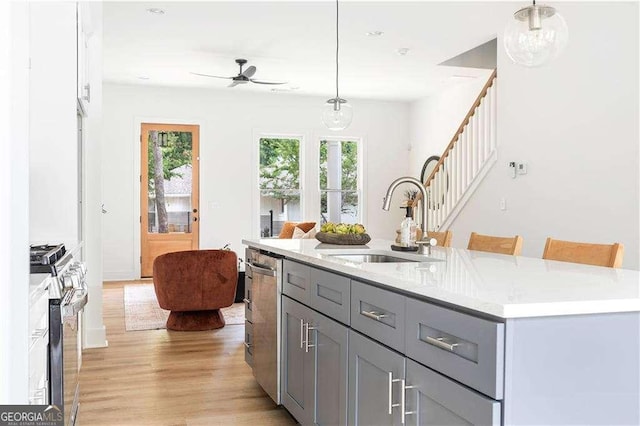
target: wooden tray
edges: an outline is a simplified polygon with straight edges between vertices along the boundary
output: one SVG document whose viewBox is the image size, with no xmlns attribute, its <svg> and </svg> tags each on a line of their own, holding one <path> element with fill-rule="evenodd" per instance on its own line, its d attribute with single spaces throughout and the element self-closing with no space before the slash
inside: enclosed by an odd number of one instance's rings
<svg viewBox="0 0 640 426">
<path fill-rule="evenodd" d="M 333 233 L 317 232 L 315 238 L 323 243 L 341 245 L 363 245 L 368 243 L 372 238 L 367 234 L 339 234 Z"/>
</svg>

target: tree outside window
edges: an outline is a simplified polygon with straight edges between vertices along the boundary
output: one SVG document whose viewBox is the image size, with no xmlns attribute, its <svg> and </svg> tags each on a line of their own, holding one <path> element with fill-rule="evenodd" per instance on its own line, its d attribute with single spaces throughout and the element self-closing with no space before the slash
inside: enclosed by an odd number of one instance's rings
<svg viewBox="0 0 640 426">
<path fill-rule="evenodd" d="M 259 183 L 260 193 L 260 220 L 261 236 L 266 237 L 278 235 L 284 221 L 301 221 L 300 166 L 300 140 L 291 138 L 260 138 L 260 148 Z"/>
</svg>

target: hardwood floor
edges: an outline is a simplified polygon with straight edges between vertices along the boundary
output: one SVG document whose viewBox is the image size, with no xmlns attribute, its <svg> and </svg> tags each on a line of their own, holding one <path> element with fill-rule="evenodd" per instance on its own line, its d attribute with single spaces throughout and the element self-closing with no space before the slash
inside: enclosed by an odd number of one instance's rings
<svg viewBox="0 0 640 426">
<path fill-rule="evenodd" d="M 146 281 L 105 283 L 103 292 L 105 325 L 107 329 L 108 348 L 84 350 L 80 387 L 79 425 L 224 425 L 243 424 L 266 425 L 295 425 L 296 421 L 282 408 L 278 408 L 256 382 L 249 367 L 244 362 L 244 325 L 228 325 L 219 330 L 200 332 L 176 332 L 164 330 L 125 331 L 124 320 L 123 286 Z"/>
</svg>

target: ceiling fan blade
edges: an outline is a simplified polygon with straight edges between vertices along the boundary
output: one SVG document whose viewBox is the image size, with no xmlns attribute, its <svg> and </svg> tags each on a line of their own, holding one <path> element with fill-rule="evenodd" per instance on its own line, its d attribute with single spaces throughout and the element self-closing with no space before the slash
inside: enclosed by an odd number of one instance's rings
<svg viewBox="0 0 640 426">
<path fill-rule="evenodd" d="M 191 72 L 191 74 L 199 76 L 210 77 L 214 78 L 227 79 L 231 79 L 234 77 L 226 77 L 211 75 L 199 73 Z"/>
<path fill-rule="evenodd" d="M 274 85 L 279 85 L 286 84 L 289 82 L 282 82 L 268 81 L 264 80 L 250 79 L 251 82 L 259 84 Z"/>
<path fill-rule="evenodd" d="M 255 66 L 251 66 L 242 72 L 242 75 L 249 78 L 253 76 L 254 75 L 256 71 L 256 67 Z"/>
</svg>

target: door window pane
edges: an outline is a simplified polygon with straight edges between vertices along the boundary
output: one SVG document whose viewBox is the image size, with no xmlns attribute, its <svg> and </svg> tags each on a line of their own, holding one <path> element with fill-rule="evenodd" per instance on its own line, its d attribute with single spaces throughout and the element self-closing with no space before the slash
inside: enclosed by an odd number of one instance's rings
<svg viewBox="0 0 640 426">
<path fill-rule="evenodd" d="M 320 144 L 320 154 L 319 175 L 321 198 L 321 222 L 348 223 L 359 223 L 361 215 L 359 179 L 358 172 L 359 157 L 358 150 L 358 142 L 351 141 L 322 140 Z"/>
<path fill-rule="evenodd" d="M 260 147 L 259 184 L 260 190 L 260 233 L 262 237 L 278 236 L 285 221 L 302 221 L 300 182 L 300 140 L 288 138 L 260 138 Z"/>
<path fill-rule="evenodd" d="M 192 132 L 163 132 L 152 130 L 149 133 L 148 146 L 148 233 L 191 233 L 192 213 Z M 162 163 L 162 167 L 155 166 Z"/>
</svg>

